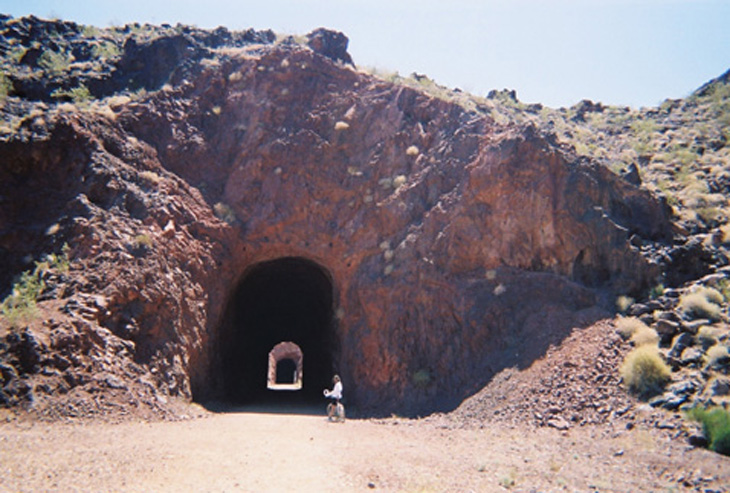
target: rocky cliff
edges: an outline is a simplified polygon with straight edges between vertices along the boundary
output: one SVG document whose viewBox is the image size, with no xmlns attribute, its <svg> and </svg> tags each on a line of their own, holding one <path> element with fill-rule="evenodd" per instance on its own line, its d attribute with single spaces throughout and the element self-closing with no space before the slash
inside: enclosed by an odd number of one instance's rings
<svg viewBox="0 0 730 493">
<path fill-rule="evenodd" d="M 366 413 L 420 413 L 452 408 L 506 366 L 527 366 L 575 327 L 605 315 L 613 294 L 641 294 L 658 281 L 661 266 L 642 255 L 640 246 L 670 240 L 670 210 L 663 201 L 585 158 L 528 124 L 502 124 L 458 104 L 359 71 L 351 64 L 343 34 L 317 30 L 302 44 L 265 34 L 140 26 L 89 34 L 73 23 L 2 19 L 4 55 L 25 48 L 6 80 L 0 158 L 0 293 L 6 297 L 1 333 L 2 403 L 29 406 L 49 415 L 105 411 L 174 413 L 171 399 L 250 401 L 265 395 L 268 353 L 280 341 L 294 341 L 303 351 L 305 395 L 320 397 L 333 372 L 341 372 L 350 404 Z M 48 68 L 50 52 L 74 58 L 63 71 Z M 34 37 L 52 31 L 58 45 L 33 45 Z M 82 54 L 107 42 L 108 58 Z M 33 282 L 32 303 L 22 298 Z"/>
</svg>

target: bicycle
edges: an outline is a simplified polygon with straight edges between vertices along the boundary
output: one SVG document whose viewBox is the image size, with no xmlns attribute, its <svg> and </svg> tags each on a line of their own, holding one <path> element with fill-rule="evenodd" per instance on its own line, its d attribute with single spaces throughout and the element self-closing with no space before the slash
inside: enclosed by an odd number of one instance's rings
<svg viewBox="0 0 730 493">
<path fill-rule="evenodd" d="M 332 402 L 328 403 L 327 408 L 327 416 L 329 421 L 344 423 L 346 418 L 345 406 L 338 400 L 336 402 Z M 329 396 L 329 392 L 325 388 L 324 394 L 327 398 Z"/>
<path fill-rule="evenodd" d="M 339 402 L 336 403 L 332 402 L 327 405 L 327 411 L 328 419 L 331 421 L 344 423 L 346 418 L 345 413 L 345 408 L 343 404 Z"/>
</svg>

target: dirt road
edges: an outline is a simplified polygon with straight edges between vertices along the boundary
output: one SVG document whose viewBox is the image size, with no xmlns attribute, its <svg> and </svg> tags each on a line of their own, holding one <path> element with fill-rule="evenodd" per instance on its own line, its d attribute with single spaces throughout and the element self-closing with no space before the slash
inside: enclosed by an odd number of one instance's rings
<svg viewBox="0 0 730 493">
<path fill-rule="evenodd" d="M 438 420 L 349 420 L 344 424 L 329 423 L 320 415 L 265 414 L 253 412 L 214 413 L 202 418 L 176 422 L 132 423 L 7 423 L 0 425 L 0 491 L 239 491 L 262 492 L 299 491 L 507 491 L 677 491 L 686 484 L 720 492 L 730 484 L 730 459 L 664 440 L 646 431 L 608 432 L 606 428 L 585 428 L 563 432 L 551 429 L 524 430 L 493 427 L 482 429 L 450 429 Z"/>
</svg>

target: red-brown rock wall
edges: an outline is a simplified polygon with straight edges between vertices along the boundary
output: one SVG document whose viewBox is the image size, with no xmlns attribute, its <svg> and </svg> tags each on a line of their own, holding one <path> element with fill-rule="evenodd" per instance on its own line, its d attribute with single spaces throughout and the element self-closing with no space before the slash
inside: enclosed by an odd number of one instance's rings
<svg viewBox="0 0 730 493">
<path fill-rule="evenodd" d="M 57 250 L 64 240 L 71 245 L 72 262 L 59 307 L 94 294 L 94 314 L 77 323 L 86 331 L 109 329 L 99 344 L 109 340 L 130 342 L 126 355 L 158 394 L 202 398 L 222 397 L 221 350 L 227 343 L 220 331 L 235 288 L 251 265 L 283 257 L 301 257 L 317 263 L 332 277 L 337 348 L 332 369 L 341 372 L 351 404 L 378 412 L 418 412 L 449 408 L 484 383 L 499 369 L 537 356 L 574 326 L 595 317 L 596 294 L 583 285 L 629 292 L 647 288 L 657 273 L 628 242 L 631 234 L 657 240 L 669 230 L 666 209 L 647 194 L 594 165 L 578 163 L 573 154 L 527 127 L 503 128 L 456 105 L 343 67 L 301 46 L 280 46 L 254 49 L 201 67 L 197 76 L 117 108 L 115 121 L 88 114 L 55 116 L 53 134 L 33 141 L 2 144 L 4 155 L 24 156 L 15 169 L 3 167 L 0 194 L 11 197 L 12 208 L 0 213 L 1 240 L 7 260 Z M 139 386 L 139 376 L 122 366 L 89 358 L 49 376 L 51 380 L 90 365 L 123 378 L 130 393 Z M 560 314 L 566 325 L 539 330 L 541 315 Z M 48 197 L 36 216 L 26 198 L 35 194 Z M 40 337 L 49 327 L 32 323 L 29 330 Z M 43 232 L 58 221 L 60 232 L 50 237 Z M 64 309 L 72 319 L 80 318 L 73 305 Z M 53 344 L 40 349 L 50 362 Z M 60 316 L 55 331 L 72 322 Z"/>
</svg>

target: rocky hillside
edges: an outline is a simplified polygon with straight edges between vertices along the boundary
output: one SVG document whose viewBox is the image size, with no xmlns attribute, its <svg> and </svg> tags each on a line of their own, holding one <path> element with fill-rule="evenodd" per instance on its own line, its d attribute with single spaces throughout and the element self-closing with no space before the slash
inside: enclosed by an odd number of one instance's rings
<svg viewBox="0 0 730 493">
<path fill-rule="evenodd" d="M 621 127 L 594 133 L 615 139 L 599 146 L 577 140 L 597 114 L 618 115 L 621 110 L 585 103 L 579 108 L 553 110 L 520 104 L 513 93 L 501 92 L 484 99 L 440 88 L 423 77 L 389 80 L 356 69 L 346 50 L 346 36 L 319 29 L 300 41 L 263 32 L 139 25 L 97 30 L 67 22 L 3 18 L 0 25 L 3 74 L 0 83 L 0 296 L 4 297 L 0 334 L 1 402 L 51 416 L 102 412 L 175 414 L 175 398 L 243 402 L 264 398 L 268 353 L 279 341 L 294 341 L 304 352 L 304 396 L 319 399 L 333 372 L 342 373 L 352 407 L 374 414 L 419 413 L 452 409 L 505 368 L 530 366 L 577 328 L 613 314 L 615 298 L 671 297 L 663 288 L 680 288 L 727 264 L 721 213 L 706 221 L 679 186 L 658 195 L 659 149 L 675 149 L 670 130 L 635 139 L 636 125 L 662 113 L 645 110 Z M 723 156 L 724 139 L 706 137 L 702 157 Z M 616 164 L 597 151 L 605 147 L 630 171 L 621 177 Z M 656 154 L 623 149 L 648 139 Z M 716 174 L 719 187 L 721 173 L 692 161 L 687 169 Z M 693 104 L 716 93 L 706 87 Z M 712 203 L 721 211 L 720 190 Z"/>
</svg>

